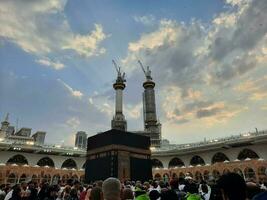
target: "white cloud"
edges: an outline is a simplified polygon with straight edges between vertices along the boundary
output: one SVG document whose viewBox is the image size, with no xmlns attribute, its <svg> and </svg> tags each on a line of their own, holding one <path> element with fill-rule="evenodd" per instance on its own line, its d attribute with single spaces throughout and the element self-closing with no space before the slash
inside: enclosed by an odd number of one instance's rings
<svg viewBox="0 0 267 200">
<path fill-rule="evenodd" d="M 69 118 L 66 122 L 66 124 L 70 127 L 74 129 L 78 128 L 78 127 L 80 124 L 80 120 L 76 117 L 73 117 Z"/>
<path fill-rule="evenodd" d="M 150 15 L 139 16 L 135 16 L 133 17 L 134 21 L 139 22 L 137 23 L 141 23 L 145 25 L 152 25 L 154 24 L 156 19 L 155 16 L 154 16 L 150 14 Z"/>
<path fill-rule="evenodd" d="M 36 60 L 36 62 L 42 65 L 51 67 L 56 70 L 60 70 L 64 68 L 65 67 L 64 64 L 58 61 L 52 62 L 54 61 L 52 61 L 48 58 L 44 58 L 42 59 Z"/>
<path fill-rule="evenodd" d="M 161 121 L 171 123 L 169 122 L 180 124 L 188 122 L 199 121 L 206 124 L 215 124 L 228 121 L 239 115 L 245 110 L 247 110 L 248 102 L 241 104 L 237 101 L 239 93 L 233 93 L 232 89 L 240 82 L 242 78 L 257 70 L 262 70 L 266 65 L 267 24 L 266 21 L 267 16 L 266 7 L 267 3 L 265 0 L 251 1 L 246 1 L 228 0 L 230 9 L 213 18 L 211 25 L 204 24 L 200 21 L 194 20 L 186 24 L 177 22 L 172 20 L 161 20 L 157 29 L 152 32 L 142 34 L 138 40 L 129 42 L 127 56 L 121 60 L 128 73 L 128 77 L 135 76 L 141 76 L 141 71 L 137 69 L 138 65 L 136 60 L 141 59 L 144 65 L 149 65 L 152 72 L 152 76 L 156 83 L 158 94 L 160 100 L 159 113 L 163 113 Z M 253 95 L 254 100 L 265 99 L 265 93 L 258 93 Z"/>
<path fill-rule="evenodd" d="M 0 36 L 16 44 L 25 51 L 41 57 L 48 57 L 57 55 L 65 55 L 66 53 L 63 49 L 70 49 L 76 53 L 87 57 L 96 56 L 105 53 L 105 48 L 100 47 L 101 43 L 106 37 L 102 27 L 100 24 L 96 24 L 94 30 L 91 30 L 91 33 L 83 35 L 77 34 L 72 31 L 70 26 L 64 13 L 64 10 L 67 0 L 50 0 L 28 1 L 19 1 L 13 0 L 5 1 L 0 1 L 0 21 L 1 27 L 0 32 Z"/>
<path fill-rule="evenodd" d="M 83 93 L 81 91 L 77 90 L 75 90 L 63 81 L 60 79 L 56 79 L 62 84 L 63 84 L 64 87 L 69 91 L 71 95 L 77 98 L 81 98 L 80 99 L 83 97 Z"/>
</svg>

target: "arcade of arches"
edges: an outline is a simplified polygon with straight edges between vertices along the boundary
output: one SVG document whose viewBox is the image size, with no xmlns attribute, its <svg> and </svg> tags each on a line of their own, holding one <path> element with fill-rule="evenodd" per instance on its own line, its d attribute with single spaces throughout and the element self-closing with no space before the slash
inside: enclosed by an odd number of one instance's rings
<svg viewBox="0 0 267 200">
<path fill-rule="evenodd" d="M 52 184 L 60 180 L 64 183 L 70 178 L 84 182 L 84 172 L 83 170 L 79 170 L 67 169 L 66 170 L 53 168 L 51 167 L 35 167 L 23 165 L 21 166 L 11 165 L 7 165 L 5 166 L 0 166 L 0 184 L 7 183 L 20 183 L 25 181 L 32 180 L 36 182 L 47 181 Z"/>
<path fill-rule="evenodd" d="M 221 175 L 230 172 L 235 172 L 241 175 L 246 179 L 252 179 L 256 181 L 267 181 L 267 161 L 259 157 L 259 155 L 254 151 L 248 148 L 244 148 L 238 153 L 236 158 L 231 158 L 234 160 L 230 160 L 228 156 L 222 152 L 215 152 L 212 156 L 208 158 L 211 160 L 204 160 L 200 155 L 194 155 L 188 158 L 187 162 L 188 166 L 186 166 L 184 161 L 178 157 L 174 157 L 170 159 L 167 163 L 163 164 L 161 160 L 155 158 L 154 157 L 152 161 L 153 173 L 154 178 L 161 179 L 161 178 L 166 179 L 166 178 L 170 179 L 174 177 L 184 177 L 188 173 L 197 180 L 205 179 L 206 181 L 212 177 L 216 179 Z M 164 166 L 168 166 L 168 168 L 164 168 Z"/>
<path fill-rule="evenodd" d="M 30 166 L 28 161 L 26 157 L 21 154 L 16 154 L 8 159 L 6 163 L 0 163 L 0 184 L 5 183 L 19 183 L 24 181 L 31 180 L 38 182 L 44 181 L 45 180 L 51 183 L 60 180 L 64 183 L 70 178 L 81 181 L 85 180 L 84 179 L 84 169 L 79 169 L 79 171 L 75 160 L 70 158 L 65 160 L 62 164 L 61 169 L 55 167 L 55 163 L 50 157 L 46 156 L 40 158 L 34 166 Z M 82 168 L 86 165 L 84 163 Z"/>
<path fill-rule="evenodd" d="M 185 175 L 189 173 L 191 177 L 199 181 L 202 180 L 209 180 L 212 176 L 216 180 L 223 174 L 230 172 L 235 172 L 239 174 L 247 180 L 260 181 L 267 181 L 267 177 L 266 173 L 267 167 L 267 161 L 259 160 L 249 160 L 245 161 L 225 162 L 218 162 L 212 165 L 195 166 L 187 167 L 178 167 L 166 169 L 167 168 L 154 168 L 153 173 L 153 177 L 156 179 L 171 179 L 177 177 L 185 177 Z"/>
</svg>

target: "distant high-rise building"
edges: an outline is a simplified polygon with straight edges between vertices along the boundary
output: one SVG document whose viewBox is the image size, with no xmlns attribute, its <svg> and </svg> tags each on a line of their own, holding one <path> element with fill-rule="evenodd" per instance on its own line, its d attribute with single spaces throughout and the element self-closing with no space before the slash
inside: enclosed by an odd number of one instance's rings
<svg viewBox="0 0 267 200">
<path fill-rule="evenodd" d="M 86 149 L 87 145 L 87 136 L 86 132 L 82 131 L 78 131 L 76 134 L 75 141 L 75 147 L 82 149 Z"/>
<path fill-rule="evenodd" d="M 4 138 L 8 136 L 8 130 L 10 122 L 9 124 L 8 120 L 9 114 L 8 112 L 4 120 L 4 121 L 1 122 L 0 134 L 0 138 Z"/>
<path fill-rule="evenodd" d="M 31 133 L 31 128 L 26 128 L 24 127 L 22 128 L 14 134 L 17 136 L 30 137 Z"/>
<path fill-rule="evenodd" d="M 42 131 L 38 131 L 32 135 L 32 139 L 33 138 L 35 143 L 40 145 L 44 144 L 46 134 L 47 133 Z"/>
</svg>

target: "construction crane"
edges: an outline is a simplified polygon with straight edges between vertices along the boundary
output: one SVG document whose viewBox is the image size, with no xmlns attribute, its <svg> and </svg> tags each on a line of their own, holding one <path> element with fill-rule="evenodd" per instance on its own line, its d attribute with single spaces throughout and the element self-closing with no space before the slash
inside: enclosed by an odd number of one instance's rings
<svg viewBox="0 0 267 200">
<path fill-rule="evenodd" d="M 144 73 L 147 80 L 150 81 L 152 80 L 151 73 L 151 69 L 150 71 L 149 66 L 147 66 L 147 70 L 146 71 L 140 60 L 138 60 L 138 62 L 140 65 Z"/>
<path fill-rule="evenodd" d="M 146 72 L 140 60 L 138 60 L 138 62 L 140 65 L 146 77 Z"/>
<path fill-rule="evenodd" d="M 124 71 L 122 77 L 121 74 L 121 69 L 113 59 L 112 62 L 118 74 L 118 77 L 123 79 L 121 80 L 124 82 L 126 82 L 125 76 L 125 72 Z"/>
</svg>

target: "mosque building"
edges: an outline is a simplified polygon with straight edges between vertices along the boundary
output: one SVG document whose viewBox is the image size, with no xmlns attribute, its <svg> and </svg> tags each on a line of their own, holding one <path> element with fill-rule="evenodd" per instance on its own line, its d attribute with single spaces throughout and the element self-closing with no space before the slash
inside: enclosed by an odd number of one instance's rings
<svg viewBox="0 0 267 200">
<path fill-rule="evenodd" d="M 153 81 L 149 67 L 145 69 L 140 61 L 138 61 L 145 75 L 143 99 L 144 130 L 134 132 L 136 133 L 150 137 L 151 147 L 152 172 L 155 179 L 160 179 L 169 180 L 176 177 L 182 177 L 189 174 L 197 180 L 206 179 L 216 179 L 221 175 L 230 171 L 238 173 L 246 179 L 258 181 L 267 181 L 266 171 L 267 167 L 267 131 L 265 130 L 241 134 L 234 136 L 206 141 L 187 144 L 169 144 L 167 140 L 162 140 L 161 131 L 161 125 L 157 119 L 155 97 L 155 82 Z M 46 132 L 41 131 L 31 134 L 31 128 L 22 128 L 16 131 L 15 127 L 10 125 L 8 113 L 1 124 L 0 133 L 0 184 L 5 183 L 16 183 L 31 180 L 39 182 L 45 180 L 55 184 L 59 179 L 64 183 L 70 178 L 82 181 L 84 180 L 84 171 L 86 158 L 87 134 L 83 131 L 76 132 L 75 144 L 72 148 L 62 145 L 50 145 L 45 143 Z M 125 73 L 122 73 L 120 68 L 113 62 L 117 71 L 117 78 L 113 86 L 115 93 L 115 114 L 111 122 L 111 128 L 120 130 L 127 131 L 127 122 L 123 112 L 123 91 L 126 87 L 125 80 Z"/>
</svg>

